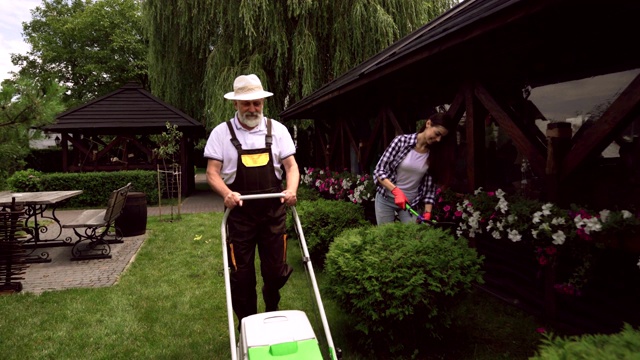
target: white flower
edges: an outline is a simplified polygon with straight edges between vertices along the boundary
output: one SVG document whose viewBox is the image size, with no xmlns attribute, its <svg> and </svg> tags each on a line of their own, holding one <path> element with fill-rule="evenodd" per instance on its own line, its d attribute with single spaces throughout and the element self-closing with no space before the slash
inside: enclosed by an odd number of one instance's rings
<svg viewBox="0 0 640 360">
<path fill-rule="evenodd" d="M 632 213 L 626 210 L 623 210 L 621 211 L 623 219 L 626 219 L 632 217 L 633 215 Z"/>
<path fill-rule="evenodd" d="M 551 213 L 551 211 L 549 211 L 553 208 L 553 204 L 549 203 L 542 205 L 542 211 L 543 215 L 550 215 Z"/>
<path fill-rule="evenodd" d="M 345 178 L 342 181 L 342 187 L 345 189 L 350 189 L 352 184 L 350 180 L 349 182 L 349 179 Z"/>
<path fill-rule="evenodd" d="M 483 192 L 482 187 L 479 187 L 478 189 L 474 191 L 474 195 L 478 195 Z"/>
<path fill-rule="evenodd" d="M 602 230 L 602 224 L 601 224 L 599 219 L 594 217 L 593 218 L 585 219 L 584 218 L 583 222 L 585 225 L 584 229 L 586 234 L 590 234 L 592 232 L 598 232 Z"/>
<path fill-rule="evenodd" d="M 502 238 L 501 234 L 500 232 L 496 230 L 497 231 L 493 231 L 491 234 L 493 238 L 498 239 Z"/>
<path fill-rule="evenodd" d="M 555 217 L 557 218 L 552 219 L 551 224 L 556 225 L 564 225 L 565 223 L 565 222 L 564 218 L 559 217 Z"/>
<path fill-rule="evenodd" d="M 508 203 L 504 198 L 500 198 L 499 202 L 498 203 L 495 208 L 497 210 L 499 209 L 503 214 L 507 212 L 508 208 Z"/>
<path fill-rule="evenodd" d="M 637 263 L 638 267 L 640 267 L 640 260 L 639 260 L 638 264 Z M 640 259 L 640 258 L 639 258 Z"/>
<path fill-rule="evenodd" d="M 538 211 L 533 214 L 533 217 L 532 222 L 535 224 L 539 223 L 541 221 L 542 213 L 543 212 Z"/>
<path fill-rule="evenodd" d="M 315 187 L 319 188 L 322 184 L 323 183 L 319 178 L 315 183 Z"/>
<path fill-rule="evenodd" d="M 565 242 L 566 238 L 566 236 L 561 230 L 558 231 L 552 235 L 553 240 L 552 243 L 556 245 L 561 245 Z"/>
<path fill-rule="evenodd" d="M 505 195 L 507 194 L 501 189 L 497 189 L 495 193 L 497 197 L 502 198 L 504 198 L 504 194 Z"/>
<path fill-rule="evenodd" d="M 516 222 L 517 218 L 515 215 L 511 214 L 510 213 L 507 217 L 507 222 L 508 224 L 512 224 Z"/>
<path fill-rule="evenodd" d="M 499 231 L 504 231 L 504 222 L 502 221 L 496 223 L 496 226 Z"/>
<path fill-rule="evenodd" d="M 494 224 L 493 220 L 489 220 L 486 228 L 487 231 L 491 231 L 494 226 Z"/>
<path fill-rule="evenodd" d="M 511 241 L 516 242 L 520 241 L 522 237 L 518 232 L 517 230 L 509 230 L 508 233 L 508 237 Z"/>
<path fill-rule="evenodd" d="M 604 209 L 599 212 L 601 221 L 604 223 L 605 221 L 606 223 L 610 214 L 610 211 L 606 209 Z"/>
<path fill-rule="evenodd" d="M 532 229 L 531 232 L 534 239 L 538 239 L 538 233 L 539 231 L 535 229 Z"/>
</svg>

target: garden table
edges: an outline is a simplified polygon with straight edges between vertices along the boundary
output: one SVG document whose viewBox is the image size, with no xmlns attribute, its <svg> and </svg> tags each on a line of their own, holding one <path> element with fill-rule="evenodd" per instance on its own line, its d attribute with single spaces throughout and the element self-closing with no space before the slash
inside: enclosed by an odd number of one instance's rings
<svg viewBox="0 0 640 360">
<path fill-rule="evenodd" d="M 49 191 L 6 193 L 0 194 L 0 210 L 7 211 L 15 201 L 15 205 L 25 207 L 27 232 L 29 235 L 23 244 L 24 247 L 33 249 L 32 254 L 37 248 L 74 245 L 71 237 L 61 238 L 62 230 L 62 225 L 60 220 L 56 215 L 56 208 L 66 200 L 82 193 L 82 190 L 71 190 L 67 191 Z M 41 252 L 39 255 L 27 257 L 27 262 L 50 262 L 49 252 Z M 45 215 L 45 211 L 51 209 L 51 215 Z"/>
</svg>

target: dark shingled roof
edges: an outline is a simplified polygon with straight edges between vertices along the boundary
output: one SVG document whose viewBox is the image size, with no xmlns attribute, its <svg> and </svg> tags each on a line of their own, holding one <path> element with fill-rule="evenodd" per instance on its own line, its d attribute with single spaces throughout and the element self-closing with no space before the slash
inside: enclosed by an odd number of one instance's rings
<svg viewBox="0 0 640 360">
<path fill-rule="evenodd" d="M 167 122 L 173 125 L 177 125 L 179 131 L 192 136 L 203 136 L 205 131 L 203 125 L 183 112 L 169 105 L 142 88 L 139 84 L 130 83 L 115 91 L 78 107 L 67 111 L 57 116 L 55 124 L 44 127 L 44 131 L 108 135 L 129 134 L 158 134 L 165 131 Z"/>
</svg>

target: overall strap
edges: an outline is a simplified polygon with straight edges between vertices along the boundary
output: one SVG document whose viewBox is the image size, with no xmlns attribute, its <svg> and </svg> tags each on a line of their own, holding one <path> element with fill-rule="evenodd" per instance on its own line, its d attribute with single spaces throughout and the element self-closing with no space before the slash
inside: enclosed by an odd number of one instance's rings
<svg viewBox="0 0 640 360">
<path fill-rule="evenodd" d="M 237 138 L 234 130 L 230 120 L 227 120 L 226 122 L 229 129 L 231 135 L 231 139 L 230 139 L 234 147 L 238 150 L 242 150 L 242 146 L 238 139 Z"/>
<path fill-rule="evenodd" d="M 267 118 L 267 134 L 265 138 L 265 147 L 270 149 L 272 144 L 272 136 L 271 129 L 272 131 L 271 124 L 271 119 L 269 118 Z"/>
</svg>

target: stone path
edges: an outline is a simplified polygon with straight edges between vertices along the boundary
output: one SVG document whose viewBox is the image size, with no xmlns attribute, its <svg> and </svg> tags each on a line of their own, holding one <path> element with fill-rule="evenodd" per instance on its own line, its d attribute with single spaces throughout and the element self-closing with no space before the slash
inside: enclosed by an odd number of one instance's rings
<svg viewBox="0 0 640 360">
<path fill-rule="evenodd" d="M 135 259 L 136 254 L 147 238 L 147 234 L 124 238 L 124 244 L 111 244 L 111 259 L 104 259 L 71 261 L 71 246 L 67 246 L 36 249 L 32 256 L 44 251 L 49 253 L 49 258 L 52 262 L 30 264 L 25 273 L 21 282 L 23 286 L 22 292 L 26 292 L 39 294 L 46 291 L 59 290 L 83 287 L 106 287 L 117 283 L 120 276 Z M 220 211 L 224 209 L 222 199 L 211 191 L 197 191 L 183 200 L 180 210 L 182 214 Z M 178 212 L 177 206 L 160 208 L 151 206 L 147 208 L 147 216 L 155 216 L 161 214 L 163 218 L 171 215 L 171 210 L 176 216 Z M 75 218 L 83 210 L 71 210 L 67 211 L 59 211 L 55 214 L 63 221 Z M 65 229 L 62 236 L 73 235 L 72 229 Z M 205 181 L 203 175 L 196 176 L 196 183 Z"/>
</svg>

